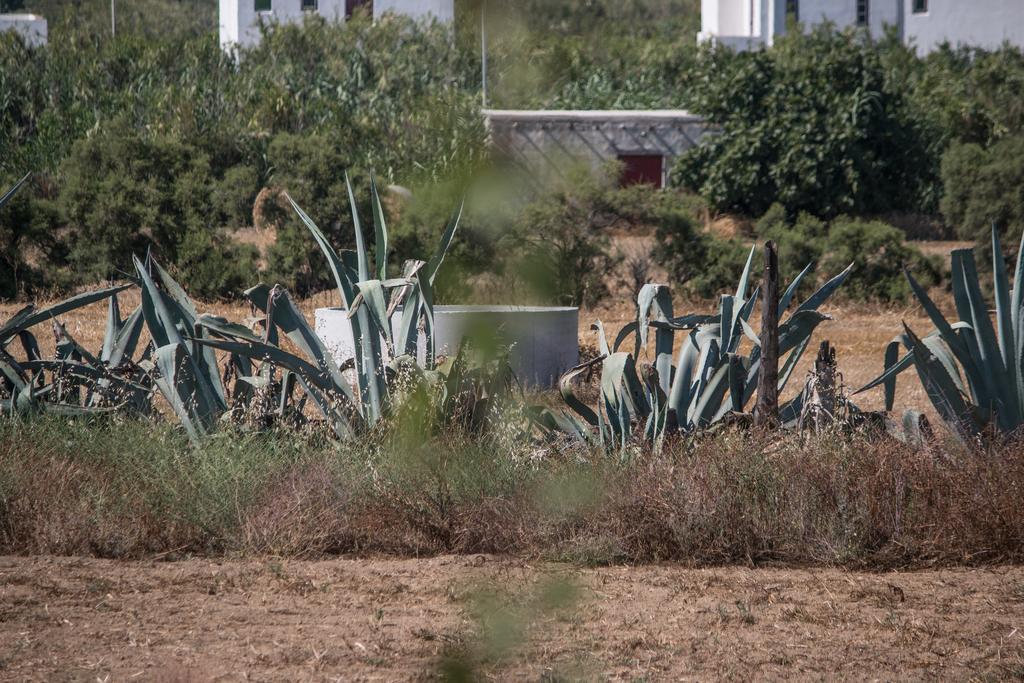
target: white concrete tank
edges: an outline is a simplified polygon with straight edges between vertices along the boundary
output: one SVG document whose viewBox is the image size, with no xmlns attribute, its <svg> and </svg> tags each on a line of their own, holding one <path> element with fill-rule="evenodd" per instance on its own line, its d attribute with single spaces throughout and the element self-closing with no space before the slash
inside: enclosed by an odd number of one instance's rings
<svg viewBox="0 0 1024 683">
<path fill-rule="evenodd" d="M 510 363 L 522 385 L 538 388 L 556 387 L 559 376 L 578 363 L 578 308 L 570 307 L 484 306 L 462 305 L 434 306 L 435 332 L 435 347 L 438 354 L 454 353 L 464 336 L 480 329 L 494 331 L 503 344 L 512 345 Z M 338 308 L 320 308 L 315 311 L 315 331 L 340 365 L 354 356 L 354 344 L 347 310 Z M 397 333 L 402 311 L 396 311 L 392 319 L 392 330 Z M 420 361 L 423 361 L 423 343 L 420 343 Z"/>
</svg>

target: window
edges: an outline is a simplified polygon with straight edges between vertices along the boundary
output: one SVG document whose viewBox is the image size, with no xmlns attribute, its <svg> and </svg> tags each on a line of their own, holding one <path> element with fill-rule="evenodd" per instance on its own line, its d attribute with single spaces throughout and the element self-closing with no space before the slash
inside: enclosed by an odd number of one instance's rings
<svg viewBox="0 0 1024 683">
<path fill-rule="evenodd" d="M 786 0 L 786 16 L 787 22 L 791 21 L 795 22 L 799 21 L 799 0 Z"/>
<path fill-rule="evenodd" d="M 857 0 L 856 8 L 857 22 L 857 26 L 868 26 L 869 22 L 869 0 Z"/>
<path fill-rule="evenodd" d="M 301 10 L 306 11 L 316 11 L 318 7 L 317 0 L 301 0 Z"/>
<path fill-rule="evenodd" d="M 917 14 L 928 13 L 928 0 L 913 0 L 912 13 Z"/>
<path fill-rule="evenodd" d="M 254 0 L 255 4 L 255 12 L 268 12 L 272 11 L 272 0 Z"/>
<path fill-rule="evenodd" d="M 623 170 L 620 180 L 620 186 L 624 187 L 634 185 L 644 184 L 651 185 L 659 189 L 663 187 L 663 156 L 655 154 L 633 154 L 631 155 L 619 155 L 618 159 L 623 165 Z"/>
<path fill-rule="evenodd" d="M 350 18 L 358 11 L 364 7 L 370 16 L 373 14 L 373 4 L 372 0 L 345 0 L 345 14 L 346 18 Z"/>
</svg>

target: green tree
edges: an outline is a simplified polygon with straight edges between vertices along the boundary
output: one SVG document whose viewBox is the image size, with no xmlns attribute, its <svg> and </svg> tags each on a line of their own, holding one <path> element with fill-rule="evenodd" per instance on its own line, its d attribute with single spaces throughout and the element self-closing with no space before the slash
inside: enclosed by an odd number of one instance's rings
<svg viewBox="0 0 1024 683">
<path fill-rule="evenodd" d="M 796 32 L 780 40 L 773 49 L 738 53 L 711 47 L 701 53 L 693 80 L 693 109 L 706 117 L 719 131 L 681 157 L 673 173 L 675 183 L 703 194 L 716 209 L 759 215 L 778 201 L 791 218 L 802 210 L 823 217 L 921 208 L 936 165 L 904 94 L 890 84 L 876 45 L 859 32 L 838 33 L 825 25 L 806 35 Z"/>
</svg>

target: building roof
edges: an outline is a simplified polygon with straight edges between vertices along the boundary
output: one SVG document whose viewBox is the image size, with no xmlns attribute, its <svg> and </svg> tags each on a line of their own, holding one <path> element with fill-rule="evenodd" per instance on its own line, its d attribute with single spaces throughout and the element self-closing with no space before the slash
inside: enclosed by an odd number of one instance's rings
<svg viewBox="0 0 1024 683">
<path fill-rule="evenodd" d="M 37 21 L 46 19 L 42 15 L 38 15 L 29 13 L 0 13 L 0 19 L 10 21 Z"/>
<path fill-rule="evenodd" d="M 616 121 L 670 122 L 703 122 L 703 118 L 684 110 L 508 110 L 484 109 L 483 114 L 489 121 L 546 122 L 612 122 Z"/>
</svg>

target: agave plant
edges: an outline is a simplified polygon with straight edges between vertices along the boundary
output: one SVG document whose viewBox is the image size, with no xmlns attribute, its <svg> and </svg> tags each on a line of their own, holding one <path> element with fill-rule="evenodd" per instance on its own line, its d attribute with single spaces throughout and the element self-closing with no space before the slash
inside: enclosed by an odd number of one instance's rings
<svg viewBox="0 0 1024 683">
<path fill-rule="evenodd" d="M 511 383 L 501 368 L 482 373 L 480 365 L 468 366 L 469 350 L 463 348 L 445 364 L 436 367 L 433 334 L 433 284 L 456 231 L 461 210 L 456 210 L 431 261 L 406 260 L 400 277 L 388 277 L 388 233 L 376 184 L 371 182 L 375 246 L 372 260 L 364 239 L 359 213 L 346 175 L 355 235 L 355 251 L 336 252 L 314 221 L 289 197 L 293 207 L 324 253 L 335 280 L 341 306 L 349 311 L 356 352 L 353 362 L 358 387 L 351 388 L 333 358 L 282 288 L 260 285 L 245 292 L 253 307 L 264 314 L 265 337 L 259 340 L 212 320 L 200 321 L 200 326 L 222 339 L 195 338 L 201 346 L 230 353 L 233 365 L 244 359 L 261 363 L 262 380 L 249 375 L 247 381 L 256 386 L 265 386 L 275 367 L 298 384 L 339 437 L 350 437 L 373 426 L 394 407 L 395 379 L 401 377 L 415 383 L 426 383 L 440 390 L 440 411 L 453 415 L 464 412 L 459 401 L 474 396 L 472 413 L 476 416 L 497 392 Z M 303 353 L 298 356 L 278 346 L 278 331 Z M 402 310 L 397 332 L 392 329 L 391 317 L 400 306 Z M 426 359 L 422 367 L 416 358 Z"/>
<path fill-rule="evenodd" d="M 623 448 L 634 435 L 657 445 L 667 433 L 692 433 L 733 414 L 743 412 L 755 392 L 760 364 L 759 338 L 747 323 L 757 301 L 757 290 L 747 298 L 751 264 L 755 252 L 752 248 L 734 295 L 722 295 L 717 314 L 675 316 L 669 287 L 657 284 L 644 285 L 637 297 L 637 320 L 625 326 L 610 346 L 600 321 L 595 326 L 599 336 L 600 356 L 567 372 L 560 380 L 561 396 L 576 415 L 542 410 L 538 419 L 542 428 L 567 433 L 579 439 Z M 830 317 L 816 310 L 844 283 L 852 269 L 852 265 L 824 284 L 779 325 L 779 354 L 784 360 L 777 384 L 782 392 L 811 339 L 815 327 Z M 574 394 L 573 380 L 599 363 L 601 368 L 599 405 L 594 410 Z M 811 270 L 810 264 L 789 284 L 779 302 L 780 319 L 792 301 L 802 280 Z M 800 416 L 800 395 L 782 406 L 779 414 L 783 423 L 792 423 Z M 650 329 L 654 329 L 655 364 L 637 367 L 637 356 L 646 348 Z M 686 334 L 674 363 L 672 358 L 676 332 Z M 752 343 L 749 353 L 740 354 L 740 342 L 746 336 Z M 632 350 L 622 350 L 632 338 Z"/>
<path fill-rule="evenodd" d="M 433 338 L 433 284 L 456 231 L 461 209 L 455 213 L 430 261 L 406 261 L 401 277 L 388 278 L 388 235 L 376 183 L 371 185 L 375 235 L 374 259 L 370 259 L 350 184 L 346 175 L 353 217 L 356 250 L 337 253 L 305 211 L 291 203 L 325 254 L 337 284 L 341 305 L 349 310 L 357 352 L 353 363 L 358 387 L 352 386 L 283 287 L 259 285 L 244 292 L 254 310 L 260 312 L 260 332 L 209 314 L 200 314 L 184 289 L 154 258 L 133 258 L 142 304 L 126 319 L 122 319 L 116 295 L 133 283 L 76 296 L 39 312 L 29 305 L 0 327 L 0 407 L 5 412 L 47 410 L 82 414 L 123 409 L 142 414 L 151 413 L 154 389 L 160 392 L 190 437 L 197 442 L 224 417 L 255 418 L 262 426 L 282 420 L 300 424 L 307 421 L 304 408 L 309 401 L 339 438 L 350 438 L 372 427 L 393 408 L 398 377 L 413 387 L 430 389 L 444 418 L 479 425 L 494 398 L 513 384 L 507 363 L 479 363 L 465 346 L 436 368 Z M 60 314 L 109 298 L 106 338 L 96 356 L 77 343 L 56 319 Z M 56 336 L 56 358 L 44 361 L 30 327 L 49 320 Z M 18 361 L 6 349 L 14 339 L 20 340 L 26 359 Z M 140 358 L 134 359 L 144 327 L 151 337 Z M 402 307 L 398 331 L 392 330 L 391 314 Z M 0 206 L 17 190 L 17 186 L 0 198 Z M 216 352 L 226 353 L 222 372 Z M 297 353 L 282 348 L 286 339 Z"/>
<path fill-rule="evenodd" d="M 961 436 L 971 437 L 993 428 L 1004 433 L 1013 432 L 1024 423 L 1024 267 L 1024 236 L 1017 257 L 1013 284 L 1011 288 L 997 229 L 993 226 L 991 240 L 993 255 L 993 288 L 995 300 L 995 326 L 983 296 L 972 248 L 951 251 L 952 290 L 958 321 L 951 324 L 909 271 L 904 271 L 913 292 L 936 328 L 921 338 L 904 322 L 904 331 L 886 347 L 883 373 L 855 393 L 884 385 L 886 410 L 893 410 L 897 375 L 913 365 L 937 413 Z M 907 349 L 901 358 L 900 347 Z"/>
</svg>

